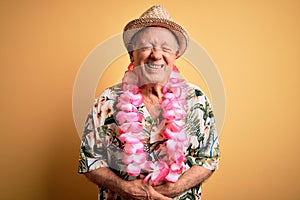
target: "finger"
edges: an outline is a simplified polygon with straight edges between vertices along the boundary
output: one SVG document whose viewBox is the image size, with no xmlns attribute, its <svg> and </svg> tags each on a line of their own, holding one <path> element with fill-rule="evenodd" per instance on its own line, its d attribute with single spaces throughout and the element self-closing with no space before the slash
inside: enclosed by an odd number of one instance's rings
<svg viewBox="0 0 300 200">
<path fill-rule="evenodd" d="M 172 200 L 172 198 L 170 198 L 161 194 L 156 191 L 155 190 L 152 186 L 148 185 L 150 186 L 148 186 L 149 192 L 152 198 L 156 199 L 167 200 Z"/>
<path fill-rule="evenodd" d="M 156 192 L 157 194 L 158 195 L 154 196 L 154 199 L 161 200 L 172 200 L 172 198 L 170 198 L 161 194 Z"/>
</svg>

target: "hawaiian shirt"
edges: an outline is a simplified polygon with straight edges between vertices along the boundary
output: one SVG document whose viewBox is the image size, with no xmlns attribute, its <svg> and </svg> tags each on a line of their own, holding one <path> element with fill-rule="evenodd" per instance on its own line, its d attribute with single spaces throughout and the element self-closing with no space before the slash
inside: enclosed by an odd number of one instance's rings
<svg viewBox="0 0 300 200">
<path fill-rule="evenodd" d="M 132 180 L 136 178 L 128 175 L 125 169 L 127 165 L 122 162 L 124 145 L 119 138 L 120 134 L 116 118 L 118 98 L 122 92 L 119 84 L 105 90 L 99 97 L 95 99 L 94 104 L 87 118 L 81 144 L 78 172 L 85 173 L 103 167 L 108 167 L 121 178 L 127 180 Z M 201 90 L 196 85 L 188 84 L 187 107 L 187 114 L 185 118 L 185 130 L 189 138 L 190 144 L 186 151 L 186 156 L 185 169 L 187 170 L 194 165 L 198 165 L 211 170 L 217 169 L 219 160 L 219 148 L 218 137 L 214 117 L 210 103 L 208 99 Z M 138 108 L 139 112 L 143 115 L 143 132 L 146 136 L 145 147 L 145 151 L 151 155 L 150 158 L 154 158 L 159 153 L 163 150 L 165 141 L 159 136 L 164 127 L 164 121 L 161 115 L 154 121 L 143 103 Z M 176 200 L 197 199 L 201 199 L 201 184 L 190 189 L 177 197 L 172 198 Z M 112 191 L 99 186 L 99 200 L 110 199 L 124 199 Z"/>
</svg>

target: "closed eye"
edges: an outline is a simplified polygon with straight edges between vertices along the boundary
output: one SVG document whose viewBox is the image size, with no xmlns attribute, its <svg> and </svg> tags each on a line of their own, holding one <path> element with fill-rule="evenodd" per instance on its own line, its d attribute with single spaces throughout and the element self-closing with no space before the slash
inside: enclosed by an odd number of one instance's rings
<svg viewBox="0 0 300 200">
<path fill-rule="evenodd" d="M 171 53 L 172 51 L 172 49 L 167 47 L 163 47 L 162 49 L 164 52 Z"/>
</svg>

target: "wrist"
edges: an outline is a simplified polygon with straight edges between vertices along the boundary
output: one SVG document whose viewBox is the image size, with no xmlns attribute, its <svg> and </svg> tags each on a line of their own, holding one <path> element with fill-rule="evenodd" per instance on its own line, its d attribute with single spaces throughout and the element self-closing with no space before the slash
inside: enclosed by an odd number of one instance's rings
<svg viewBox="0 0 300 200">
<path fill-rule="evenodd" d="M 184 190 L 181 185 L 179 181 L 179 180 L 176 182 L 167 184 L 169 185 L 169 191 L 172 191 L 172 195 L 170 196 L 174 197 L 179 196 Z"/>
<path fill-rule="evenodd" d="M 117 184 L 119 185 L 118 189 L 119 187 L 119 192 L 121 195 L 121 196 L 125 194 L 128 194 L 129 192 L 128 188 L 129 189 L 130 188 L 128 184 L 130 183 L 126 180 L 122 180 Z"/>
<path fill-rule="evenodd" d="M 154 187 L 155 190 L 160 193 L 166 196 L 173 198 L 180 195 L 182 192 L 181 188 L 178 188 L 178 184 L 169 182 L 165 182 L 165 183 Z"/>
</svg>

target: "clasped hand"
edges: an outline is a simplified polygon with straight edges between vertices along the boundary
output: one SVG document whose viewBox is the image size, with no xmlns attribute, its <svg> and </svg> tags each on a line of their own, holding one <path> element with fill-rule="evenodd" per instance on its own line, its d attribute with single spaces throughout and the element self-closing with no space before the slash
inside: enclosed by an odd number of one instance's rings
<svg viewBox="0 0 300 200">
<path fill-rule="evenodd" d="M 138 179 L 136 180 L 128 181 L 124 192 L 125 192 L 125 196 L 124 197 L 129 200 L 130 199 L 145 200 L 143 199 L 152 200 L 171 200 L 173 199 L 162 194 L 155 190 L 155 187 L 151 186 L 151 183 L 149 182 L 144 182 L 143 179 Z"/>
</svg>

